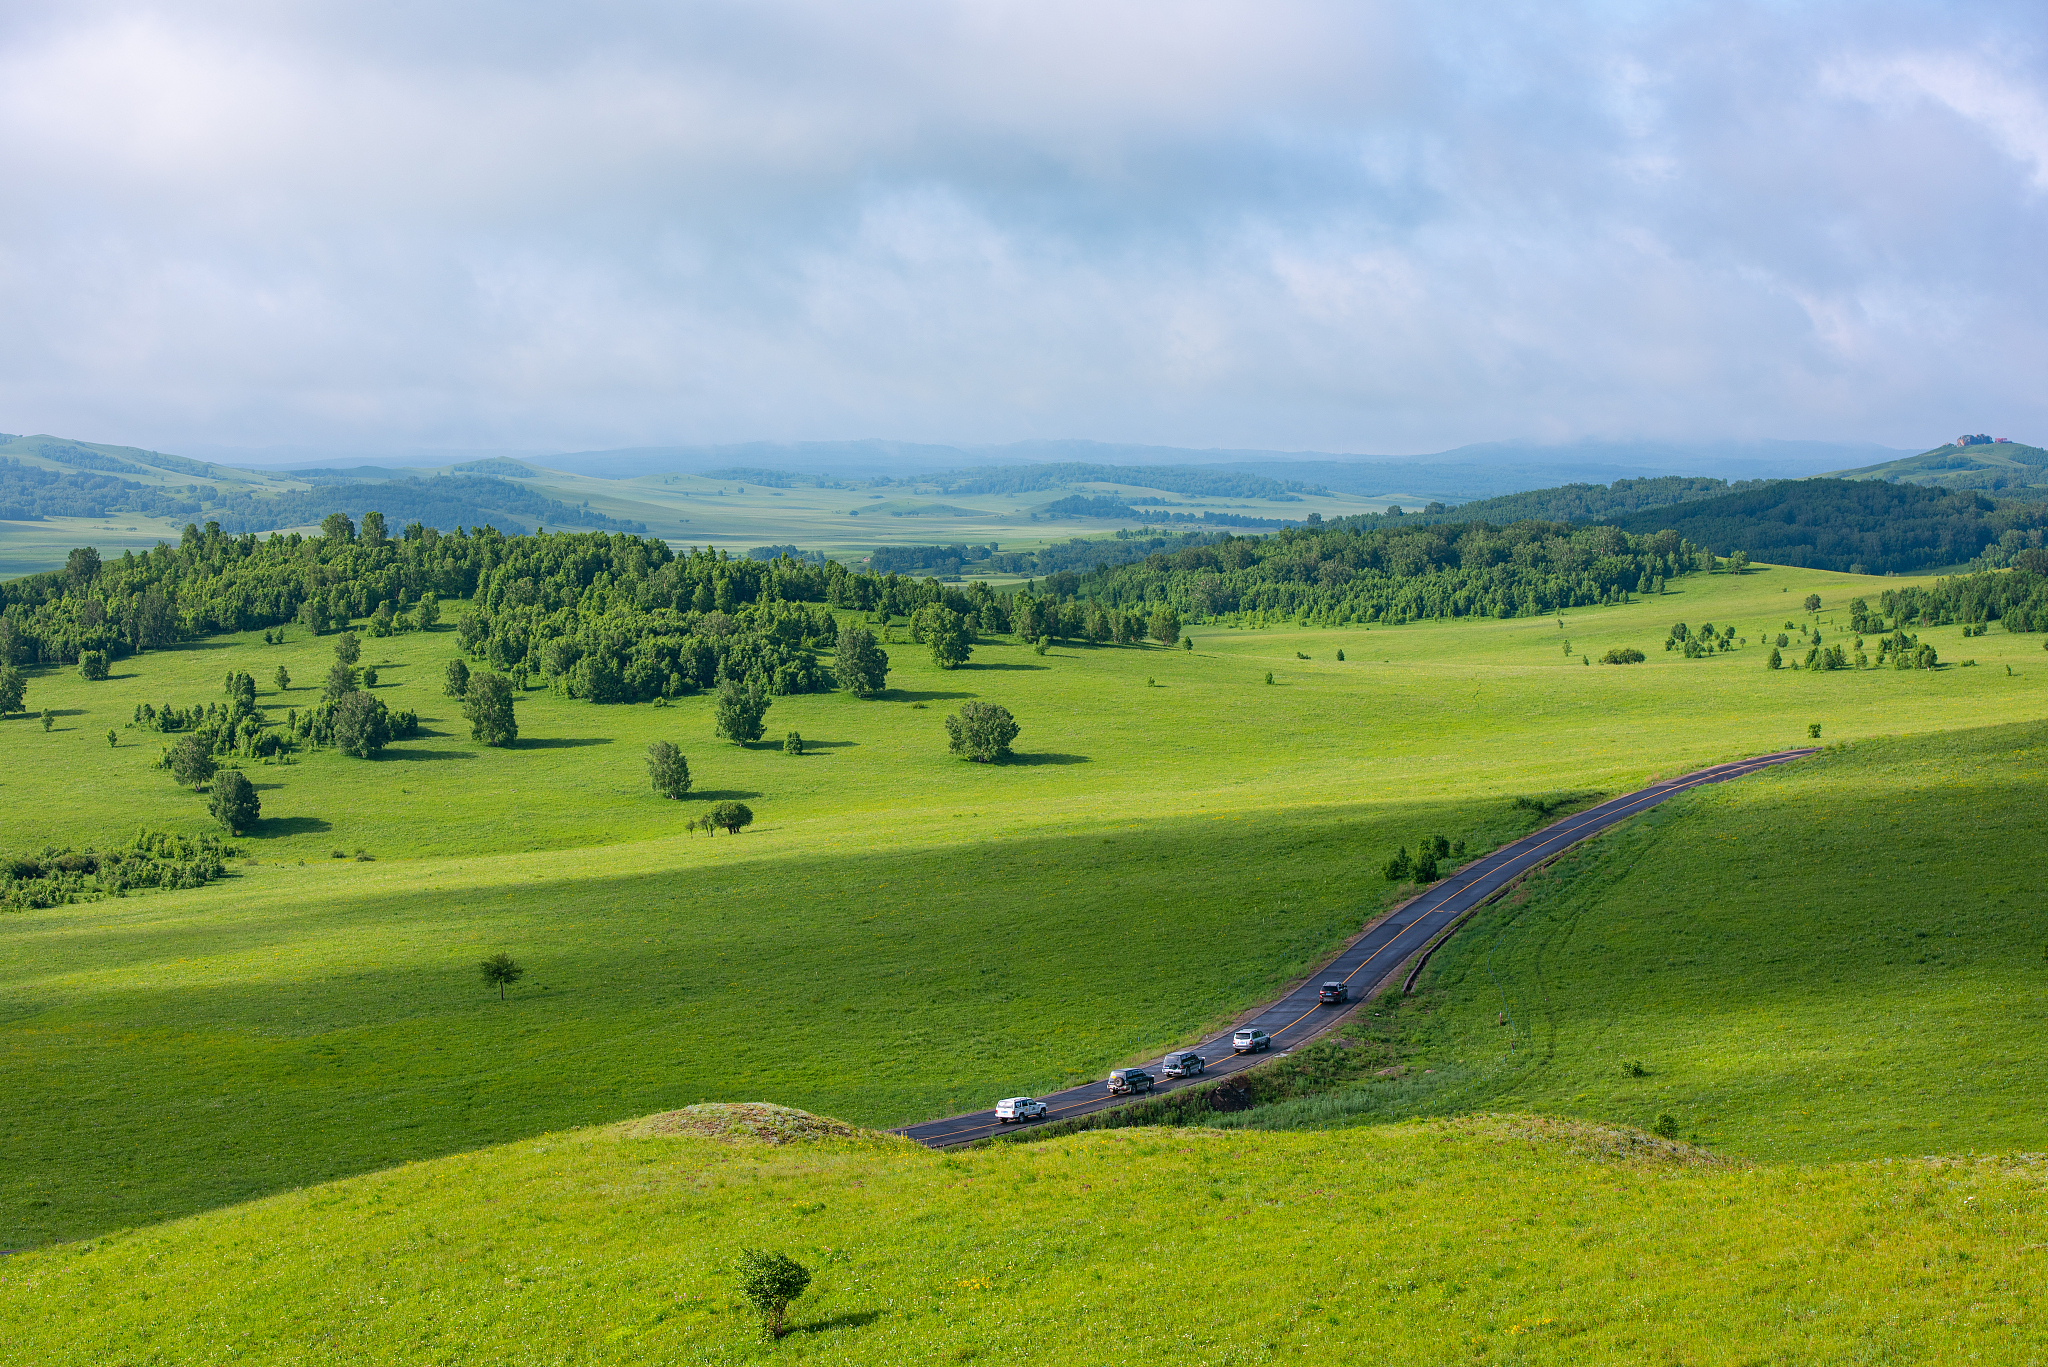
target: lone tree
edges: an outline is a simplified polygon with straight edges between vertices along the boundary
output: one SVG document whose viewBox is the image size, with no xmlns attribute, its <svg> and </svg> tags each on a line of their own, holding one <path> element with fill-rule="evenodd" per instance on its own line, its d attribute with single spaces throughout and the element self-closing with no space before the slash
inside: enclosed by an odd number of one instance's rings
<svg viewBox="0 0 2048 1367">
<path fill-rule="evenodd" d="M 993 763 L 1009 756 L 1011 743 L 1019 733 L 1020 727 L 1008 710 L 1000 705 L 975 700 L 965 703 L 958 713 L 946 717 L 950 752 L 981 763 Z"/>
<path fill-rule="evenodd" d="M 359 660 L 361 651 L 360 640 L 353 631 L 346 631 L 337 638 L 334 649 L 336 659 L 343 664 L 353 666 Z"/>
<path fill-rule="evenodd" d="M 786 733 L 781 750 L 786 754 L 801 756 L 804 752 L 804 742 L 799 732 L 795 730 L 791 730 Z"/>
<path fill-rule="evenodd" d="M 657 741 L 648 745 L 646 752 L 646 764 L 654 790 L 666 798 L 681 799 L 691 787 L 692 781 L 685 756 L 669 741 Z"/>
<path fill-rule="evenodd" d="M 1804 600 L 1805 609 L 1810 613 L 1815 613 L 1819 611 L 1822 605 L 1822 601 L 1818 593 L 1810 593 Z"/>
<path fill-rule="evenodd" d="M 0 717 L 23 711 L 28 681 L 26 675 L 19 669 L 7 663 L 0 663 Z"/>
<path fill-rule="evenodd" d="M 79 658 L 79 673 L 85 681 L 105 681 L 109 676 L 109 666 L 108 657 L 105 652 L 96 650 L 81 651 Z"/>
<path fill-rule="evenodd" d="M 382 700 L 367 692 L 355 692 L 347 695 L 334 705 L 331 717 L 334 744 L 342 753 L 361 759 L 372 759 L 390 740 L 390 724 L 387 710 Z"/>
<path fill-rule="evenodd" d="M 488 986 L 493 985 L 500 987 L 501 1001 L 505 1000 L 505 988 L 523 976 L 526 970 L 506 953 L 500 952 L 481 961 L 480 967 L 483 979 Z"/>
<path fill-rule="evenodd" d="M 215 819 L 234 836 L 254 826 L 260 815 L 260 800 L 254 787 L 240 771 L 230 769 L 219 773 L 215 778 L 209 808 Z"/>
<path fill-rule="evenodd" d="M 764 716 L 770 705 L 768 697 L 757 683 L 744 683 L 727 677 L 721 682 L 715 701 L 715 732 L 739 745 L 760 739 L 764 732 Z"/>
<path fill-rule="evenodd" d="M 730 834 L 737 834 L 740 829 L 752 823 L 754 815 L 744 803 L 733 801 L 722 801 L 714 805 L 709 815 L 709 822 L 725 829 Z"/>
<path fill-rule="evenodd" d="M 839 634 L 835 670 L 839 686 L 862 698 L 870 698 L 882 691 L 889 666 L 888 657 L 880 648 L 873 633 L 862 626 L 848 625 Z"/>
<path fill-rule="evenodd" d="M 490 746 L 507 746 L 516 740 L 518 732 L 514 711 L 515 696 L 510 681 L 503 676 L 489 672 L 481 672 L 470 677 L 463 700 L 462 711 L 472 728 L 472 738 Z"/>
<path fill-rule="evenodd" d="M 1180 635 L 1180 621 L 1174 609 L 1169 606 L 1161 606 L 1152 616 L 1149 623 L 1149 632 L 1153 639 L 1163 645 L 1172 646 Z"/>
<path fill-rule="evenodd" d="M 288 670 L 281 664 L 274 673 L 273 680 L 278 691 L 283 692 L 290 690 L 291 678 Z"/>
<path fill-rule="evenodd" d="M 738 1289 L 761 1317 L 765 1334 L 772 1340 L 781 1338 L 787 1331 L 785 1320 L 789 1304 L 802 1295 L 811 1280 L 811 1272 L 784 1253 L 746 1248 L 737 1259 Z"/>
<path fill-rule="evenodd" d="M 167 757 L 167 765 L 178 784 L 198 790 L 214 776 L 216 766 L 209 749 L 197 737 L 188 734 L 180 738 L 172 747 Z"/>
<path fill-rule="evenodd" d="M 458 658 L 447 661 L 444 673 L 444 696 L 460 698 L 466 695 L 470 678 L 470 671 L 465 661 Z"/>
</svg>

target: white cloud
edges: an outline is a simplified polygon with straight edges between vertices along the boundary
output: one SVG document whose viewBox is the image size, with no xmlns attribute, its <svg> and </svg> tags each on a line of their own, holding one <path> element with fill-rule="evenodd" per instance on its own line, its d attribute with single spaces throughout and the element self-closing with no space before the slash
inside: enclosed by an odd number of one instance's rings
<svg viewBox="0 0 2048 1367">
<path fill-rule="evenodd" d="M 900 3 L 430 7 L 86 4 L 0 19 L 0 310 L 0 425 L 140 441 L 561 446 L 870 435 L 965 441 L 1065 435 L 1201 444 L 1416 450 L 1517 434 L 1782 435 L 1929 441 L 1961 424 L 2045 435 L 2042 221 L 2048 130 L 2037 16 L 2025 6 L 1958 13 L 1568 8 L 1450 12 L 1416 4 Z"/>
</svg>

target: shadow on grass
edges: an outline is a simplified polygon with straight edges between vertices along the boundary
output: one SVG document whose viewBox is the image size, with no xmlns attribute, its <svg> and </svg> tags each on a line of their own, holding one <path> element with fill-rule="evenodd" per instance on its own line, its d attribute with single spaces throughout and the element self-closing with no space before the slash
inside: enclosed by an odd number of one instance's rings
<svg viewBox="0 0 2048 1367">
<path fill-rule="evenodd" d="M 1043 671 L 1050 667 L 1042 665 L 1008 662 L 985 662 L 975 663 L 971 662 L 963 666 L 963 669 L 981 671 Z"/>
<path fill-rule="evenodd" d="M 1054 765 L 1069 765 L 1093 762 L 1090 756 L 1051 752 L 1029 753 L 1013 753 L 1003 762 L 1010 765 L 1029 766 Z"/>
<path fill-rule="evenodd" d="M 251 833 L 267 838 L 328 832 L 332 829 L 330 821 L 317 817 L 300 816 L 290 817 L 263 818 L 259 820 L 256 830 Z"/>
<path fill-rule="evenodd" d="M 818 1321 L 792 1327 L 791 1332 L 809 1334 L 824 1333 L 835 1329 L 864 1327 L 881 1318 L 882 1311 L 870 1310 L 855 1312 L 846 1312 Z"/>
<path fill-rule="evenodd" d="M 824 741 L 812 740 L 807 738 L 803 743 L 805 753 L 808 754 L 813 751 L 855 747 L 861 743 L 846 740 Z"/>
<path fill-rule="evenodd" d="M 960 691 L 919 691 L 896 689 L 889 689 L 875 695 L 879 700 L 905 702 L 965 699 L 979 697 L 977 693 Z"/>
<path fill-rule="evenodd" d="M 614 742 L 610 737 L 552 737 L 550 738 L 523 738 L 516 740 L 507 748 L 521 750 L 534 749 L 574 748 L 610 744 Z"/>
<path fill-rule="evenodd" d="M 476 758 L 474 752 L 457 750 L 397 749 L 387 747 L 382 753 L 381 758 L 411 761 L 472 760 Z"/>
<path fill-rule="evenodd" d="M 746 790 L 694 790 L 687 795 L 690 800 L 711 801 L 729 800 L 740 801 L 759 799 L 764 795 L 758 791 Z"/>
</svg>

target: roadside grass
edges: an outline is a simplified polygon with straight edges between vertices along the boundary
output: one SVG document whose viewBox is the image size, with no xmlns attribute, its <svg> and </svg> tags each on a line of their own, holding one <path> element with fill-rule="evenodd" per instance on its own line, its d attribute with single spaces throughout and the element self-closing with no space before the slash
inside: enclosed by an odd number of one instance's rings
<svg viewBox="0 0 2048 1367">
<path fill-rule="evenodd" d="M 638 1135 L 633 1125 L 557 1134 L 310 1188 L 182 1221 L 15 1256 L 0 1280 L 0 1333 L 19 1360 L 50 1364 L 264 1361 L 413 1363 L 1147 1361 L 1230 1364 L 1354 1358 L 1367 1343 L 1399 1343 L 1401 1357 L 1427 1362 L 2022 1362 L 2041 1351 L 2031 1288 L 2048 1225 L 2040 1160 L 1982 1158 L 1748 1167 L 1638 1134 L 1542 1117 L 1482 1116 L 1322 1134 L 1123 1131 L 938 1156 L 880 1136 L 774 1145 Z M 785 1339 L 771 1345 L 736 1291 L 733 1260 L 747 1246 L 787 1252 L 815 1273 Z"/>
<path fill-rule="evenodd" d="M 1588 845 L 1475 919 L 1434 958 L 1411 1000 L 1363 1017 L 1356 1035 L 1401 1062 L 1405 1075 L 1217 1119 L 1228 1127 L 1315 1126 L 1459 1110 L 1534 1110 L 1648 1126 L 1665 1111 L 1696 1141 L 1761 1160 L 2048 1149 L 2048 1126 L 2036 1105 L 2048 1078 L 2037 1044 L 2042 993 L 2048 986 L 2048 910 L 2039 891 L 2039 861 L 2048 827 L 2042 792 L 2048 723 L 2036 722 L 1901 739 L 1869 738 L 1735 783 L 1694 790 Z"/>
<path fill-rule="evenodd" d="M 431 733 L 368 763 L 324 752 L 290 765 L 249 764 L 265 813 L 231 879 L 208 888 L 0 917 L 0 1247 L 74 1238 L 404 1161 L 715 1098 L 752 1097 L 889 1125 L 1087 1077 L 1220 1024 L 1303 970 L 1387 904 L 1379 868 L 1397 846 L 1438 831 L 1482 849 L 1534 820 L 1509 805 L 1518 794 L 1631 788 L 1650 776 L 1803 742 L 1810 719 L 1836 737 L 1956 731 L 2040 715 L 2039 638 L 1994 633 L 1967 646 L 2002 669 L 1767 675 L 1759 649 L 1688 662 L 1655 649 L 1671 620 L 1779 621 L 1810 588 L 1829 602 L 1908 582 L 1775 570 L 1694 582 L 1683 594 L 1544 621 L 1478 621 L 1324 631 L 1196 629 L 1196 651 L 978 644 L 971 668 L 945 673 L 899 644 L 886 699 L 778 698 L 763 743 L 743 749 L 712 739 L 709 703 L 601 708 L 535 691 L 520 701 L 521 745 L 500 751 L 474 744 L 439 683 L 452 632 L 363 641 L 390 704 L 419 709 Z M 56 712 L 48 734 L 29 716 L 0 721 L 0 852 L 120 841 L 140 826 L 207 830 L 203 801 L 148 766 L 163 738 L 124 727 L 136 705 L 212 701 L 227 670 L 247 670 L 270 711 L 310 703 L 333 642 L 296 633 L 281 647 L 244 633 L 120 662 L 107 683 L 36 670 L 29 705 Z M 979 767 L 946 756 L 942 717 L 973 695 L 1006 703 L 1024 723 L 1016 764 Z M 640 755 L 654 738 L 682 745 L 698 785 L 689 802 L 663 802 L 647 788 Z M 706 798 L 742 796 L 759 818 L 742 838 L 681 833 Z M 485 993 L 475 961 L 503 950 L 529 968 L 507 1003 Z M 1565 664 L 1561 635 L 1595 658 L 1612 643 L 1647 647 L 1650 662 L 1625 668 Z M 1788 860 L 1773 877 L 1793 901 L 1821 874 Z M 799 759 L 773 747 L 794 726 L 814 749 Z M 1716 867 L 1702 864 L 1698 896 L 1719 895 Z M 282 662 L 300 685 L 280 696 L 270 678 Z"/>
</svg>

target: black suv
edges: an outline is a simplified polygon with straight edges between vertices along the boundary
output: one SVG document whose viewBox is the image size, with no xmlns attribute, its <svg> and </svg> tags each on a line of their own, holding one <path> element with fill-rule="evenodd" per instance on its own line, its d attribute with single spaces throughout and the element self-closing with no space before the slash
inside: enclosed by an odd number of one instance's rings
<svg viewBox="0 0 2048 1367">
<path fill-rule="evenodd" d="M 1349 990 L 1346 984 L 1335 981 L 1322 983 L 1318 993 L 1318 1001 L 1322 1004 L 1341 1004 L 1349 1001 Z"/>
<path fill-rule="evenodd" d="M 1146 1093 L 1155 1089 L 1155 1079 L 1141 1067 L 1113 1070 L 1108 1079 L 1108 1091 L 1114 1095 Z"/>
</svg>

